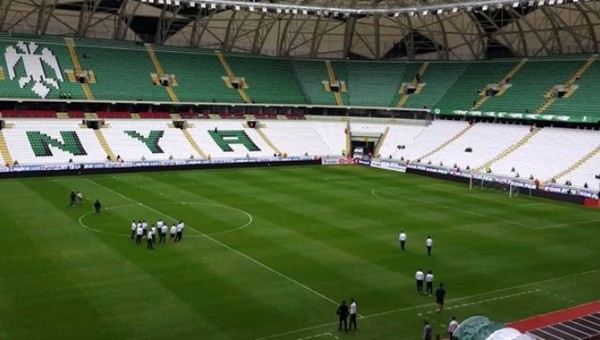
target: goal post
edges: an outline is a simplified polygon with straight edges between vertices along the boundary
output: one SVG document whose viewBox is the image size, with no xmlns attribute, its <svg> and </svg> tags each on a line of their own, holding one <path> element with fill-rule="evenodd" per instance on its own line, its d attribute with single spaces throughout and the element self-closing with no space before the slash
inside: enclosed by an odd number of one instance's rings
<svg viewBox="0 0 600 340">
<path fill-rule="evenodd" d="M 532 196 L 532 190 L 535 189 L 535 185 L 534 181 L 530 180 L 499 175 L 488 173 L 484 173 L 471 171 L 469 174 L 469 189 L 472 190 L 476 189 L 481 190 L 495 191 L 503 193 L 512 198 L 524 194 L 530 197 Z"/>
</svg>

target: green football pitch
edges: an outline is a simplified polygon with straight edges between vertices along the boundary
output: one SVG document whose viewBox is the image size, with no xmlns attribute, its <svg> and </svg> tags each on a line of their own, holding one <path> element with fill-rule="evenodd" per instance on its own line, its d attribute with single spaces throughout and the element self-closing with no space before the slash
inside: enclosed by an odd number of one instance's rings
<svg viewBox="0 0 600 340">
<path fill-rule="evenodd" d="M 521 195 L 510 198 L 505 191 L 471 190 L 466 185 L 412 175 L 354 166 L 305 166 L 295 167 L 189 171 L 0 180 L 0 210 L 2 214 L 0 245 L 0 338 L 35 339 L 420 339 L 424 318 L 433 324 L 435 334 L 445 334 L 445 327 L 453 314 L 460 320 L 476 314 L 504 323 L 600 299 L 599 237 L 600 233 L 600 210 Z M 129 239 L 131 220 L 184 220 L 186 226 L 181 243 L 156 244 L 154 251 Z M 442 281 L 447 290 L 445 310 L 437 314 L 434 298 L 416 294 L 414 274 L 418 268 L 435 273 L 435 286 Z M 356 299 L 359 313 L 358 331 L 338 332 L 335 312 L 340 300 Z M 69 191 L 78 189 L 85 196 L 81 207 L 69 207 Z M 400 252 L 398 238 L 401 229 L 408 234 L 407 251 Z M 429 234 L 434 239 L 433 256 L 427 256 L 424 241 Z M 96 198 L 102 202 L 101 214 L 95 214 L 91 205 Z"/>
</svg>

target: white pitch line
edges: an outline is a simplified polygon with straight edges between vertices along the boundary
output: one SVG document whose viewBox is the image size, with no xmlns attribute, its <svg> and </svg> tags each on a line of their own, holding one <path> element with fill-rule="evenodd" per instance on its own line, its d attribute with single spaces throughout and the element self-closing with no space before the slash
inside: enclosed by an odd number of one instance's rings
<svg viewBox="0 0 600 340">
<path fill-rule="evenodd" d="M 552 225 L 539 227 L 535 229 L 548 229 L 566 227 L 576 225 L 587 224 L 589 223 L 600 222 L 600 219 L 594 219 L 596 220 L 582 221 L 574 222 L 559 224 Z"/>
<path fill-rule="evenodd" d="M 267 270 L 308 291 L 337 306 L 339 304 L 332 299 L 296 280 L 247 255 L 223 243 L 208 235 L 203 233 L 196 229 L 189 227 L 189 228 L 207 239 L 236 254 Z M 138 204 L 158 214 L 166 217 L 174 221 L 178 220 L 168 215 L 149 206 L 143 204 L 116 191 L 92 180 L 88 178 L 84 179 L 127 200 Z"/>
<path fill-rule="evenodd" d="M 448 303 L 471 299 L 486 295 L 499 293 L 510 290 L 522 288 L 534 285 L 538 285 L 575 277 L 600 272 L 600 268 L 596 269 L 554 277 L 549 279 L 532 282 L 482 293 L 447 300 Z M 262 340 L 275 338 L 292 335 L 292 334 L 314 330 L 328 326 L 337 325 L 337 322 L 331 322 L 300 329 L 292 330 L 285 332 L 266 336 L 255 339 L 258 340 Z M 392 314 L 410 311 L 433 306 L 433 303 L 419 305 L 392 310 L 366 315 L 361 319 L 366 319 L 389 315 Z M 522 291 L 521 293 L 514 293 L 523 295 Z M 489 298 L 490 301 L 494 298 Z"/>
<path fill-rule="evenodd" d="M 325 332 L 327 333 L 323 333 L 305 337 L 297 339 L 298 340 L 307 340 L 314 339 L 322 337 L 330 337 L 334 339 L 339 339 L 339 337 L 334 335 L 330 332 Z"/>
</svg>

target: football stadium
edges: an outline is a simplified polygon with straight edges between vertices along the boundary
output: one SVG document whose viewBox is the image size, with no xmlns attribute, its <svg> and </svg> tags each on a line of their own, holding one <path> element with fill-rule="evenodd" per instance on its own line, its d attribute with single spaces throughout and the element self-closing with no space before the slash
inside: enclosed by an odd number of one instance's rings
<svg viewBox="0 0 600 340">
<path fill-rule="evenodd" d="M 598 242 L 600 232 L 600 1 L 580 0 L 4 0 L 0 2 L 0 198 L 1 228 L 0 339 L 236 339 L 561 340 L 600 339 L 600 272 Z"/>
</svg>

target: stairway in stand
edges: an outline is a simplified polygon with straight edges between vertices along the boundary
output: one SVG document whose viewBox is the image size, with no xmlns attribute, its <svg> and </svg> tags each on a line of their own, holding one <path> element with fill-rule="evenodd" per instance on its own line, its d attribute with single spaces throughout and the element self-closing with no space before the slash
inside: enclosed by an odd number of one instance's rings
<svg viewBox="0 0 600 340">
<path fill-rule="evenodd" d="M 159 81 L 161 77 L 165 76 L 165 73 L 160 62 L 157 57 L 151 44 L 145 44 L 146 50 L 153 64 L 157 74 Z M 170 84 L 170 86 L 164 86 L 164 87 L 172 102 L 180 102 L 172 86 L 177 86 L 176 82 Z"/>
<path fill-rule="evenodd" d="M 188 142 L 197 153 L 204 159 L 208 159 L 208 157 L 206 154 L 200 147 L 193 138 L 190 133 L 185 129 L 181 130 Z"/>
<path fill-rule="evenodd" d="M 225 71 L 227 76 L 222 78 L 228 88 L 235 88 L 232 84 L 232 80 L 238 79 L 231 68 L 222 52 L 220 50 L 216 50 L 215 53 Z M 248 95 L 245 90 L 247 87 L 246 81 L 238 82 L 237 91 L 239 95 L 245 103 L 252 103 L 252 99 Z"/>
<path fill-rule="evenodd" d="M 417 159 L 423 160 L 427 158 L 441 150 L 453 142 L 458 139 L 471 129 L 474 125 L 470 124 L 460 131 L 455 135 L 431 151 L 420 157 Z"/>
<path fill-rule="evenodd" d="M 564 86 L 568 89 L 566 93 L 562 98 L 568 98 L 575 92 L 576 88 L 572 87 L 575 83 L 592 64 L 597 60 L 598 56 L 596 53 L 588 58 L 584 64 L 573 74 L 571 78 L 564 83 Z M 541 106 L 537 108 L 535 112 L 538 114 L 542 113 L 548 109 L 557 99 L 554 92 L 554 88 L 553 88 L 546 92 L 545 96 L 547 99 Z"/>
<path fill-rule="evenodd" d="M 99 143 L 108 157 L 109 157 L 111 161 L 116 161 L 117 158 L 108 144 L 101 130 L 97 128 L 94 132 Z"/>
<path fill-rule="evenodd" d="M 76 82 L 77 80 L 76 76 L 82 72 L 83 70 L 79 61 L 75 48 L 75 44 L 73 38 L 65 38 L 65 42 L 74 68 L 73 73 L 67 72 L 67 75 L 70 82 Z M 86 83 L 80 83 L 87 100 L 94 100 L 94 97 L 88 83 L 90 83 L 92 79 L 88 78 Z M 95 77 L 93 78 L 94 82 L 95 82 Z"/>
<path fill-rule="evenodd" d="M 329 84 L 332 84 L 340 81 L 338 81 L 332 66 L 331 62 L 328 60 L 325 61 L 326 65 L 326 68 L 329 80 Z M 339 85 L 339 90 L 337 91 L 331 91 L 334 95 L 336 103 L 339 106 L 344 106 L 343 98 L 339 92 L 346 89 L 342 89 L 342 87 L 341 82 Z"/>
<path fill-rule="evenodd" d="M 492 164 L 497 162 L 504 158 L 519 148 L 524 145 L 534 136 L 541 130 L 537 128 L 532 128 L 530 132 L 516 143 L 511 145 L 506 149 L 496 156 L 491 160 L 480 166 L 474 169 L 477 171 L 481 171 L 491 166 Z"/>
<path fill-rule="evenodd" d="M 8 147 L 4 136 L 1 130 L 0 131 L 0 154 L 2 157 L 4 161 L 3 165 L 6 164 L 12 165 L 14 161 L 13 160 L 8 149 Z"/>
<path fill-rule="evenodd" d="M 257 127 L 255 129 L 259 135 L 272 150 L 278 155 L 282 153 L 265 134 L 263 130 L 261 128 Z"/>
<path fill-rule="evenodd" d="M 599 144 L 596 148 L 574 163 L 566 169 L 554 176 L 552 177 L 555 179 L 560 179 L 576 170 L 576 169 L 580 167 L 592 158 L 599 154 L 600 154 L 600 146 Z"/>
</svg>

